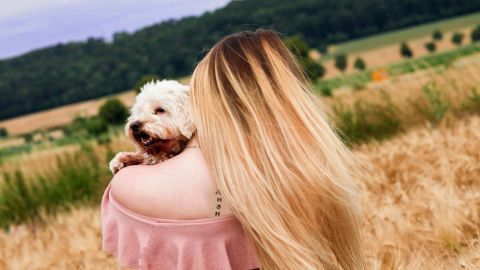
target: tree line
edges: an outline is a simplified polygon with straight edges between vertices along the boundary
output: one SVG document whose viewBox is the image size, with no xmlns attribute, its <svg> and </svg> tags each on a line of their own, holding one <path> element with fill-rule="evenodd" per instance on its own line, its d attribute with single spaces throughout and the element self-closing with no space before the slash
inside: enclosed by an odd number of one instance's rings
<svg viewBox="0 0 480 270">
<path fill-rule="evenodd" d="M 369 0 L 363 1 L 341 0 L 299 0 L 295 1 L 283 0 L 243 1 L 232 1 L 225 7 L 196 17 L 192 16 L 177 20 L 170 20 L 144 28 L 132 33 L 120 32 L 113 35 L 112 42 L 92 37 L 86 41 L 61 44 L 28 53 L 19 57 L 0 61 L 0 119 L 7 118 L 123 91 L 132 88 L 138 80 L 147 74 L 153 74 L 166 79 L 190 74 L 196 63 L 214 43 L 227 34 L 243 30 L 251 30 L 261 27 L 272 28 L 288 36 L 301 35 L 309 46 L 322 50 L 329 44 L 430 21 L 480 10 L 480 1 L 448 0 L 441 1 L 433 0 Z M 317 68 L 316 73 L 321 74 L 321 70 Z"/>
</svg>

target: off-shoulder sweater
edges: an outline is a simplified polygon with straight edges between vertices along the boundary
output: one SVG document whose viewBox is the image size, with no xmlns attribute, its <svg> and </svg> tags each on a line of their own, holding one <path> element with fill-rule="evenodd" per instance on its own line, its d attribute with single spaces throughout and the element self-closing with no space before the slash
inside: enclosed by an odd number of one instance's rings
<svg viewBox="0 0 480 270">
<path fill-rule="evenodd" d="M 162 219 L 144 216 L 121 205 L 112 197 L 110 183 L 106 189 L 102 199 L 101 210 L 103 245 L 103 250 L 115 256 L 120 266 L 138 269 L 198 270 L 237 270 L 258 269 L 259 265 L 250 242 L 246 236 L 239 220 L 232 214 L 210 218 L 190 220 L 180 220 Z"/>
</svg>

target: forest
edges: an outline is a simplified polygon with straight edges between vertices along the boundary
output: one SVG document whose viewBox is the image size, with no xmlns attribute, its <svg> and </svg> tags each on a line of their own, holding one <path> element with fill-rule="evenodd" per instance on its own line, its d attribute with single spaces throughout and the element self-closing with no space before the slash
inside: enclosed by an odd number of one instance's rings
<svg viewBox="0 0 480 270">
<path fill-rule="evenodd" d="M 286 36 L 302 35 L 309 45 L 322 51 L 330 44 L 454 16 L 480 11 L 480 1 L 458 0 L 364 0 L 360 1 L 346 0 L 259 0 L 231 1 L 223 8 L 198 16 L 166 21 L 144 28 L 132 33 L 118 32 L 109 40 L 98 38 L 90 38 L 86 41 L 61 44 L 33 51 L 21 56 L 0 61 L 0 120 L 12 117 L 123 91 L 132 88 L 144 75 L 154 74 L 164 78 L 173 78 L 188 75 L 193 69 L 195 64 L 214 43 L 227 34 L 243 30 L 253 30 L 261 27 L 274 29 Z"/>
</svg>

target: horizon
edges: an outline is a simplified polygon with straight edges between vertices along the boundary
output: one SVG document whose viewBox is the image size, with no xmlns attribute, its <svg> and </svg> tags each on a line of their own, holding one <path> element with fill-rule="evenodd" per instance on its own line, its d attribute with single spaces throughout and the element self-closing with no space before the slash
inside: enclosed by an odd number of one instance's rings
<svg viewBox="0 0 480 270">
<path fill-rule="evenodd" d="M 9 6 L 8 10 L 0 10 L 0 60 L 7 60 L 37 50 L 63 43 L 83 41 L 89 38 L 102 38 L 107 41 L 111 40 L 114 33 L 123 32 L 131 33 L 146 27 L 171 19 L 179 19 L 189 16 L 198 16 L 208 11 L 212 11 L 225 6 L 230 0 L 204 0 L 200 2 L 193 0 L 145 0 L 141 1 L 121 0 L 116 1 L 114 6 L 108 1 L 88 0 L 80 1 L 70 0 L 38 0 L 34 2 L 23 0 L 15 2 L 7 2 L 7 0 L 0 0 L 0 6 Z"/>
</svg>

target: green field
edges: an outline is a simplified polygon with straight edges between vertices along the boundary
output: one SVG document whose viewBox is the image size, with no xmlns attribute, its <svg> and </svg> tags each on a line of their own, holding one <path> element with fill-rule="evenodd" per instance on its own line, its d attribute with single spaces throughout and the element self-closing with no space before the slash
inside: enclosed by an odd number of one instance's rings
<svg viewBox="0 0 480 270">
<path fill-rule="evenodd" d="M 467 15 L 461 16 L 430 23 L 413 26 L 405 29 L 387 32 L 380 34 L 358 39 L 335 45 L 335 52 L 340 52 L 349 54 L 378 48 L 394 44 L 397 44 L 403 41 L 423 37 L 431 34 L 436 29 L 443 31 L 450 31 L 480 24 L 480 12 Z"/>
<path fill-rule="evenodd" d="M 448 65 L 458 59 L 480 53 L 480 45 L 477 43 L 456 48 L 440 53 L 431 54 L 413 59 L 406 60 L 386 66 L 389 76 L 399 76 L 404 74 L 426 69 L 432 68 L 443 65 Z M 321 80 L 314 83 L 314 88 L 324 94 L 330 94 L 332 90 L 345 86 L 356 87 L 363 86 L 371 81 L 371 74 L 372 70 L 368 69 L 368 70 L 347 75 L 339 76 L 329 79 Z"/>
</svg>

